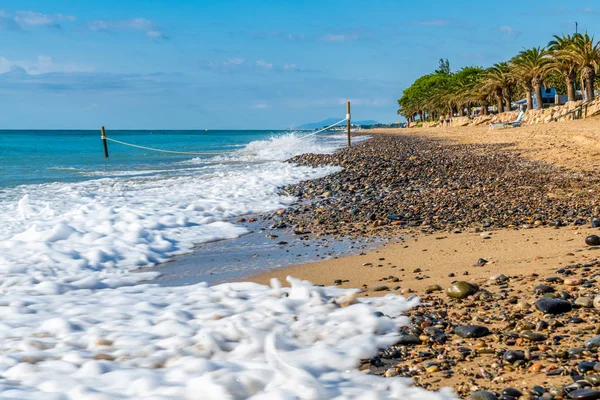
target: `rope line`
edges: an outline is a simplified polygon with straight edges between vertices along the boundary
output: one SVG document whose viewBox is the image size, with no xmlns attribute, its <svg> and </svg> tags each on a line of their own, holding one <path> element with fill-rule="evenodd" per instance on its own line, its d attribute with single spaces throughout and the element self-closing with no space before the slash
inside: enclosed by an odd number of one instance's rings
<svg viewBox="0 0 600 400">
<path fill-rule="evenodd" d="M 138 145 L 133 144 L 121 141 L 107 137 L 103 133 L 102 138 L 103 139 L 123 145 L 146 150 L 172 154 L 193 155 L 216 155 L 236 153 L 234 151 L 205 152 L 192 152 L 176 151 L 160 149 Z M 348 120 L 349 116 L 348 114 L 345 118 L 329 126 L 306 135 L 300 136 L 300 139 L 303 139 L 312 136 L 336 126 Z"/>
<path fill-rule="evenodd" d="M 317 131 L 311 133 L 300 137 L 303 138 L 304 138 L 315 135 L 319 133 L 329 129 L 340 124 L 341 123 L 347 121 L 347 119 L 348 117 L 345 118 L 329 126 Z"/>
<path fill-rule="evenodd" d="M 176 151 L 166 150 L 137 145 L 120 141 L 112 138 L 106 137 L 106 141 L 107 140 L 124 145 L 141 149 L 166 153 L 176 154 L 191 155 L 217 155 L 230 153 L 234 153 L 234 151 L 209 152 L 188 152 Z"/>
</svg>

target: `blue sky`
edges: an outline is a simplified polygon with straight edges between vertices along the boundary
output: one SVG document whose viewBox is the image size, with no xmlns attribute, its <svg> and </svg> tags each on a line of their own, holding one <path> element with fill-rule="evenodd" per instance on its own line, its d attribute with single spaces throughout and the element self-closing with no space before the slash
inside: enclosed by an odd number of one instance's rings
<svg viewBox="0 0 600 400">
<path fill-rule="evenodd" d="M 580 30 L 599 36 L 597 20 L 600 15 L 600 5 L 593 1 L 565 1 L 477 2 L 460 0 L 423 2 L 382 0 L 361 1 L 347 0 L 261 1 L 109 0 L 3 0 L 0 5 L 0 128 L 96 129 L 100 124 L 115 129 L 234 129 L 287 128 L 331 117 L 345 117 L 345 101 L 352 101 L 353 119 L 372 119 L 384 122 L 396 121 L 397 100 L 403 89 L 419 76 L 436 68 L 439 58 L 449 58 L 453 70 L 468 65 L 486 66 L 509 58 L 525 47 L 547 44 L 552 34 L 573 33 L 576 20 Z"/>
</svg>

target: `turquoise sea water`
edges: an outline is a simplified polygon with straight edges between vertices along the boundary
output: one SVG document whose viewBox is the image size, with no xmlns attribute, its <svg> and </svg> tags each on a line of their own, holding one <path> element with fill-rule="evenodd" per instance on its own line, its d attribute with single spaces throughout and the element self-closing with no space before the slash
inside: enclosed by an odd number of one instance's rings
<svg viewBox="0 0 600 400">
<path fill-rule="evenodd" d="M 29 130 L 0 130 L 0 188 L 4 188 L 27 184 L 35 184 L 55 182 L 75 182 L 102 177 L 120 177 L 157 174 L 171 176 L 191 167 L 180 162 L 192 158 L 209 160 L 212 156 L 206 155 L 197 156 L 168 154 L 133 148 L 108 142 L 110 158 L 105 159 L 99 130 L 55 130 L 51 131 Z M 237 150 L 252 142 L 286 134 L 284 131 L 230 131 L 223 130 L 207 131 L 138 131 L 116 130 L 107 132 L 107 136 L 126 142 L 144 146 L 176 151 L 193 152 L 224 152 Z"/>
</svg>

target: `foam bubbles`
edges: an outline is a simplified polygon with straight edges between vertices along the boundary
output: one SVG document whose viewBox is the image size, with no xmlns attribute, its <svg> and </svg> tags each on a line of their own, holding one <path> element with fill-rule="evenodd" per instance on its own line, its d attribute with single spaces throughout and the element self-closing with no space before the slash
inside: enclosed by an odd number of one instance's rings
<svg viewBox="0 0 600 400">
<path fill-rule="evenodd" d="M 0 383 L 0 397 L 37 399 L 60 398 L 94 399 L 135 398 L 177 399 L 200 398 L 207 400 L 236 399 L 440 399 L 454 398 L 449 391 L 433 393 L 414 387 L 405 379 L 388 379 L 359 372 L 356 368 L 362 358 L 375 356 L 378 347 L 391 345 L 397 340 L 398 328 L 408 323 L 408 319 L 375 315 L 376 311 L 384 311 L 395 317 L 418 303 L 395 295 L 362 300 L 345 308 L 338 306 L 353 291 L 330 287 L 316 287 L 307 282 L 288 278 L 292 288 L 284 288 L 277 282 L 271 287 L 248 283 L 225 284 L 212 287 L 201 284 L 185 287 L 168 288 L 145 285 L 96 291 L 72 291 L 59 296 L 51 294 L 32 296 L 24 303 L 21 294 L 7 293 L 2 300 L 12 303 L 21 303 L 21 308 L 32 311 L 5 318 L 0 326 L 0 370 L 6 379 Z"/>
<path fill-rule="evenodd" d="M 320 177 L 338 170 L 332 167 L 316 168 L 296 166 L 279 161 L 304 151 L 332 152 L 336 145 L 332 143 L 326 145 L 291 134 L 264 141 L 252 142 L 231 157 L 237 162 L 214 163 L 200 168 L 183 169 L 179 175 L 120 177 L 106 178 L 73 183 L 56 183 L 21 186 L 0 194 L 0 212 L 3 216 L 3 223 L 0 227 L 0 271 L 3 277 L 0 287 L 24 290 L 38 290 L 43 293 L 117 286 L 152 277 L 156 274 L 128 275 L 129 270 L 165 262 L 172 256 L 190 252 L 194 244 L 237 237 L 247 232 L 245 228 L 223 221 L 240 215 L 267 212 L 284 207 L 295 200 L 279 194 L 279 187 L 307 179 Z M 47 285 L 38 285 L 43 282 L 52 282 Z"/>
</svg>

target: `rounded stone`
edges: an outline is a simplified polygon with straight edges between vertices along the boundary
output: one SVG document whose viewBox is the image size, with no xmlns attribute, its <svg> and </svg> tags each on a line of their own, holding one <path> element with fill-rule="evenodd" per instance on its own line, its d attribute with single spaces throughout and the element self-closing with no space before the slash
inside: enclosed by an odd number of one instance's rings
<svg viewBox="0 0 600 400">
<path fill-rule="evenodd" d="M 510 396 L 514 398 L 518 398 L 522 396 L 523 395 L 522 392 L 515 388 L 510 387 L 504 389 L 501 394 L 503 395 Z"/>
<path fill-rule="evenodd" d="M 539 294 L 553 293 L 555 292 L 555 288 L 553 286 L 547 285 L 541 284 L 543 285 L 539 285 L 534 288 L 534 293 Z"/>
<path fill-rule="evenodd" d="M 595 362 L 585 361 L 581 361 L 577 366 L 577 370 L 578 370 L 580 374 L 585 375 L 588 371 L 592 371 L 594 368 Z"/>
<path fill-rule="evenodd" d="M 591 400 L 600 399 L 600 390 L 588 389 L 581 389 L 570 392 L 569 395 L 568 393 L 569 398 L 576 400 Z"/>
<path fill-rule="evenodd" d="M 600 335 L 597 335 L 593 337 L 587 340 L 586 340 L 584 344 L 586 348 L 590 349 L 590 348 L 594 349 L 600 347 Z"/>
<path fill-rule="evenodd" d="M 598 295 L 594 297 L 593 303 L 593 307 L 597 309 L 600 309 L 600 295 Z"/>
<path fill-rule="evenodd" d="M 525 356 L 523 351 L 513 350 L 508 350 L 504 352 L 503 357 L 504 360 L 512 364 L 518 361 L 521 361 L 525 359 Z"/>
<path fill-rule="evenodd" d="M 586 236 L 585 242 L 587 245 L 592 246 L 599 246 L 600 244 L 600 236 L 596 235 L 591 235 L 587 237 Z"/>
<path fill-rule="evenodd" d="M 571 303 L 567 301 L 559 299 L 549 299 L 543 298 L 536 301 L 535 305 L 537 309 L 543 313 L 548 314 L 559 314 L 571 311 L 572 307 Z"/>
<path fill-rule="evenodd" d="M 594 301 L 588 297 L 580 297 L 576 299 L 574 303 L 579 306 L 581 307 L 588 308 L 592 307 L 594 303 Z"/>
<path fill-rule="evenodd" d="M 447 296 L 456 299 L 463 299 L 477 292 L 478 288 L 477 286 L 469 283 L 465 281 L 459 281 L 454 283 L 446 289 Z"/>
<path fill-rule="evenodd" d="M 466 399 L 469 400 L 498 400 L 498 398 L 494 393 L 487 391 L 482 390 L 474 392 Z"/>
<path fill-rule="evenodd" d="M 464 325 L 462 326 L 458 326 L 454 329 L 454 333 L 463 338 L 477 338 L 486 336 L 490 334 L 489 328 L 483 326 L 473 325 Z"/>
<path fill-rule="evenodd" d="M 600 384 L 600 375 L 585 375 L 584 379 L 588 382 L 594 386 L 599 386 Z"/>
<path fill-rule="evenodd" d="M 389 291 L 389 287 L 384 285 L 380 285 L 382 286 L 377 286 L 372 288 L 371 291 L 376 292 L 385 291 Z"/>
<path fill-rule="evenodd" d="M 398 338 L 396 344 L 399 345 L 414 345 L 421 344 L 421 341 L 417 336 L 409 334 L 401 334 Z"/>
<path fill-rule="evenodd" d="M 523 338 L 532 341 L 541 341 L 546 340 L 547 336 L 543 334 L 538 332 L 528 331 L 524 331 L 519 335 Z"/>
</svg>

